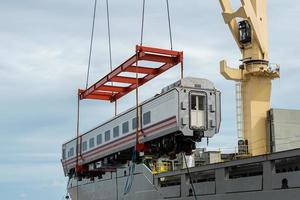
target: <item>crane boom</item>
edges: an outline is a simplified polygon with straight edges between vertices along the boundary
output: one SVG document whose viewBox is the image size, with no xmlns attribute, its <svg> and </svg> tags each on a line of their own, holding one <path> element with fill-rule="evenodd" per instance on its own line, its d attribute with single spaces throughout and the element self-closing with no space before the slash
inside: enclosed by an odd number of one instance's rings
<svg viewBox="0 0 300 200">
<path fill-rule="evenodd" d="M 241 0 L 241 7 L 234 11 L 233 11 L 230 0 L 219 0 L 223 11 L 222 15 L 232 34 L 242 55 L 242 64 L 237 68 L 232 68 L 227 66 L 227 62 L 223 59 L 220 63 L 220 73 L 227 79 L 241 82 L 242 107 L 243 119 L 243 135 L 248 148 L 247 153 L 253 156 L 268 153 L 267 144 L 267 128 L 266 126 L 267 112 L 270 108 L 271 86 L 272 85 L 271 81 L 276 78 L 280 78 L 279 69 L 271 69 L 269 63 L 268 33 L 267 24 L 267 0 Z"/>
</svg>

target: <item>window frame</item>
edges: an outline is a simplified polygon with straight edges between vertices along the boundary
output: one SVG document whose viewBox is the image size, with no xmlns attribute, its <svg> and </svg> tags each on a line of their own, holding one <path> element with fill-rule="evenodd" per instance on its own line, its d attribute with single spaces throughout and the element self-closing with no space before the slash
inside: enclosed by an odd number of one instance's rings
<svg viewBox="0 0 300 200">
<path fill-rule="evenodd" d="M 81 148 L 82 152 L 83 152 L 87 151 L 88 147 L 88 142 L 87 141 L 83 141 L 82 143 L 82 147 Z"/>
<path fill-rule="evenodd" d="M 147 125 L 151 123 L 151 111 L 148 111 L 144 113 L 143 116 L 143 125 Z M 150 119 L 146 121 L 145 119 Z"/>
<path fill-rule="evenodd" d="M 190 109 L 196 111 L 205 111 L 205 109 L 207 98 L 205 95 L 198 94 L 192 93 L 190 99 Z"/>
<path fill-rule="evenodd" d="M 125 122 L 123 122 L 122 125 L 122 134 L 125 134 L 129 132 L 129 122 L 127 121 Z M 127 129 L 124 128 L 125 126 L 126 128 Z"/>
<path fill-rule="evenodd" d="M 95 141 L 94 137 L 93 137 L 89 139 L 89 148 L 94 148 L 95 146 Z"/>
<path fill-rule="evenodd" d="M 113 129 L 113 138 L 115 138 L 119 137 L 120 133 L 120 131 L 119 124 L 117 127 L 116 125 Z"/>
<path fill-rule="evenodd" d="M 137 123 L 136 122 L 137 120 L 135 116 L 132 120 L 132 130 L 135 130 L 137 127 Z"/>
<path fill-rule="evenodd" d="M 74 155 L 74 147 L 71 147 L 69 150 L 68 157 L 73 157 Z"/>
<path fill-rule="evenodd" d="M 109 130 L 105 131 L 104 136 L 104 141 L 107 142 L 111 140 L 111 132 L 112 131 Z M 107 138 L 107 136 L 108 136 L 108 137 Z"/>
<path fill-rule="evenodd" d="M 65 160 L 66 158 L 66 149 L 64 147 L 62 150 L 62 159 Z"/>
<path fill-rule="evenodd" d="M 101 145 L 103 142 L 102 134 L 98 134 L 96 137 L 96 145 Z M 99 140 L 99 138 L 100 138 L 100 139 Z M 100 142 L 99 143 L 99 141 L 100 141 Z"/>
</svg>

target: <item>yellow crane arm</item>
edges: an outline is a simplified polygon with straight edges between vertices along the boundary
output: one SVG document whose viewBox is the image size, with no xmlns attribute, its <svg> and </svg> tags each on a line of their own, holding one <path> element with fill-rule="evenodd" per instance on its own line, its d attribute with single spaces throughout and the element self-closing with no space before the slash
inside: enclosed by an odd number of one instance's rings
<svg viewBox="0 0 300 200">
<path fill-rule="evenodd" d="M 226 61 L 222 60 L 220 63 L 220 73 L 227 79 L 241 82 L 241 89 L 242 109 L 240 113 L 243 113 L 242 122 L 243 137 L 247 145 L 248 143 L 248 154 L 253 155 L 258 155 L 268 153 L 267 144 L 267 128 L 266 126 L 267 112 L 270 108 L 271 84 L 271 80 L 279 77 L 279 70 L 272 70 L 269 66 L 269 60 L 267 18 L 267 0 L 241 0 L 241 7 L 235 11 L 233 11 L 230 0 L 219 0 L 223 12 L 222 14 L 225 22 L 228 26 L 242 55 L 242 65 L 237 68 L 228 67 Z"/>
</svg>

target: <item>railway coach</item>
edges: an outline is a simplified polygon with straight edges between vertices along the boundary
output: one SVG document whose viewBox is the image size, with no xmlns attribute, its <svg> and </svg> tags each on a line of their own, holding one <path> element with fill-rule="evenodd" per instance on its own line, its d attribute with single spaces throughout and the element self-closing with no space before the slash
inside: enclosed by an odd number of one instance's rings
<svg viewBox="0 0 300 200">
<path fill-rule="evenodd" d="M 180 152 L 184 152 L 188 154 L 195 147 L 195 143 L 200 141 L 204 137 L 209 138 L 214 136 L 219 130 L 221 118 L 220 103 L 221 95 L 212 82 L 206 79 L 188 77 L 180 80 L 162 89 L 161 93 L 143 102 L 138 106 L 139 118 L 139 141 L 145 143 L 149 152 L 158 156 L 163 154 L 172 156 Z M 136 114 L 136 106 L 120 114 L 91 130 L 79 136 L 79 158 L 76 157 L 76 149 L 77 137 L 71 140 L 62 145 L 62 162 L 66 175 L 74 171 L 77 159 L 80 165 L 86 165 L 94 163 L 108 164 L 110 160 L 127 160 L 124 155 L 135 146 L 137 125 Z"/>
</svg>

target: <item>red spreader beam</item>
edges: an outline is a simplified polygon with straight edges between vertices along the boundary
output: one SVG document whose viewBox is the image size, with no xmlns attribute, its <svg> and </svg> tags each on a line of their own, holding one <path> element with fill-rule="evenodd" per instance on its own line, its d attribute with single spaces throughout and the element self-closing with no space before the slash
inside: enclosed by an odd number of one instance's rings
<svg viewBox="0 0 300 200">
<path fill-rule="evenodd" d="M 100 80 L 85 90 L 79 89 L 79 96 L 80 100 L 87 99 L 105 100 L 108 101 L 113 102 L 140 86 L 144 84 L 152 79 L 178 64 L 183 62 L 183 52 L 149 47 L 142 46 L 136 45 L 136 54 L 131 57 Z M 141 66 L 145 60 L 145 63 L 153 65 L 154 64 L 158 65 L 158 67 L 148 66 Z M 136 75 L 136 73 L 141 74 L 138 79 L 137 77 L 131 75 Z M 122 86 L 119 86 L 121 82 Z"/>
</svg>

